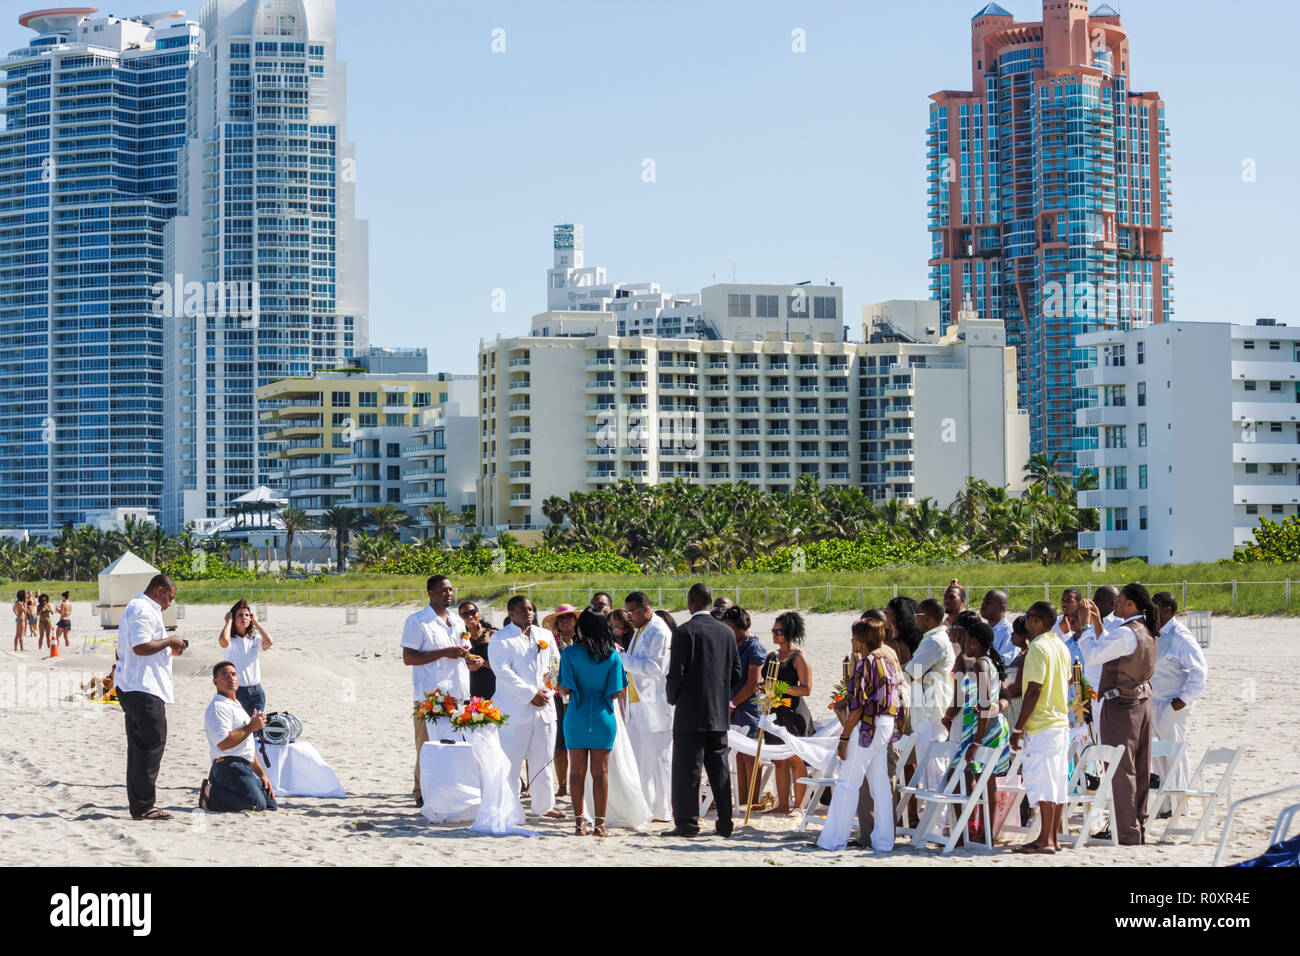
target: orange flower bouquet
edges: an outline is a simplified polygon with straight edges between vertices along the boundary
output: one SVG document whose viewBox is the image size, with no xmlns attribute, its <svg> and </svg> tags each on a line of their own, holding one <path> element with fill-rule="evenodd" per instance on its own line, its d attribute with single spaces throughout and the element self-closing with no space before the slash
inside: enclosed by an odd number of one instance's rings
<svg viewBox="0 0 1300 956">
<path fill-rule="evenodd" d="M 428 691 L 424 696 L 424 700 L 416 702 L 414 706 L 414 716 L 432 722 L 444 719 L 450 719 L 455 714 L 457 707 L 456 699 L 440 690 Z"/>
<path fill-rule="evenodd" d="M 468 731 L 488 727 L 500 727 L 508 721 L 508 717 L 502 714 L 493 701 L 474 696 L 450 717 L 452 727 L 459 730 Z"/>
</svg>

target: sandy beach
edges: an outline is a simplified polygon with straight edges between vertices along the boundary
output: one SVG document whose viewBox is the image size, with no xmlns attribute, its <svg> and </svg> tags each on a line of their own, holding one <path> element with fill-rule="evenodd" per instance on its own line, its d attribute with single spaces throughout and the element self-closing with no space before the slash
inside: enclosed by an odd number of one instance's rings
<svg viewBox="0 0 1300 956">
<path fill-rule="evenodd" d="M 125 738 L 120 708 L 62 700 L 82 682 L 106 673 L 114 657 L 111 643 L 82 656 L 82 628 L 58 661 L 34 651 L 0 651 L 0 865 L 128 865 L 229 863 L 234 854 L 243 865 L 408 865 L 490 863 L 583 865 L 850 864 L 870 866 L 1066 866 L 1077 865 L 1206 866 L 1212 859 L 1220 828 L 1216 821 L 1210 842 L 1192 847 L 1184 839 L 1137 848 L 1090 847 L 1041 858 L 960 849 L 950 858 L 902 847 L 885 857 L 854 849 L 835 854 L 803 847 L 819 824 L 800 836 L 789 821 L 760 817 L 725 841 L 709 835 L 693 841 L 625 831 L 610 840 L 569 837 L 570 822 L 528 817 L 543 838 L 479 836 L 460 826 L 428 824 L 410 799 L 412 759 L 410 671 L 400 663 L 401 622 L 415 608 L 361 609 L 358 624 L 348 626 L 343 608 L 270 607 L 264 620 L 277 645 L 262 657 L 268 710 L 290 710 L 303 720 L 304 735 L 334 768 L 348 794 L 342 799 L 285 798 L 277 813 L 235 815 L 199 813 L 196 791 L 210 764 L 201 716 L 213 694 L 209 668 L 223 656 L 216 639 L 225 608 L 190 605 L 178 627 L 192 647 L 174 662 L 176 704 L 168 708 L 169 737 L 158 781 L 158 805 L 176 814 L 172 822 L 132 822 L 125 807 Z M 1246 748 L 1232 787 L 1236 798 L 1300 782 L 1300 703 L 1287 675 L 1300 673 L 1300 621 L 1281 618 L 1215 618 L 1209 650 L 1210 683 L 1191 720 L 1193 767 L 1208 746 Z M 851 613 L 807 615 L 814 678 L 813 711 L 820 722 L 847 647 Z M 1296 798 L 1255 805 L 1239 815 L 1226 859 L 1239 860 L 1263 851 L 1279 809 Z M 752 631 L 765 642 L 774 614 L 759 613 Z M 504 609 L 492 608 L 492 618 L 499 623 Z"/>
</svg>

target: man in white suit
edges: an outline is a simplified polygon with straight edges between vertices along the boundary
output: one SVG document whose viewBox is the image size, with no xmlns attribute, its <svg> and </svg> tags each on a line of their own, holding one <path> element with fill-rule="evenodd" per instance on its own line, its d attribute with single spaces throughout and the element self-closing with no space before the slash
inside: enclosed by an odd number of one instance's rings
<svg viewBox="0 0 1300 956">
<path fill-rule="evenodd" d="M 555 711 L 545 684 L 547 669 L 558 654 L 553 634 L 533 622 L 536 613 L 527 595 L 517 594 L 508 601 L 507 611 L 511 622 L 492 636 L 490 664 L 496 679 L 495 704 L 510 720 L 500 729 L 500 743 L 511 764 L 511 781 L 518 781 L 524 759 L 528 761 L 532 812 L 557 817 L 564 815 L 555 808 L 556 783 L 552 762 L 556 736 Z"/>
<path fill-rule="evenodd" d="M 629 678 L 627 725 L 645 797 L 654 822 L 667 822 L 671 819 L 672 709 L 668 703 L 666 683 L 670 659 L 671 634 L 666 623 L 656 615 L 644 592 L 636 591 L 626 596 L 624 608 L 634 629 L 622 662 Z"/>
</svg>

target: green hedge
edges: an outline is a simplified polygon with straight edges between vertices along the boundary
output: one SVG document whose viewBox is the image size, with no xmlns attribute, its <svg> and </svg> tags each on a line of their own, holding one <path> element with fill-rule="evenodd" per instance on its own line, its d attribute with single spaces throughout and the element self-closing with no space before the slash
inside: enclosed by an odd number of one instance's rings
<svg viewBox="0 0 1300 956">
<path fill-rule="evenodd" d="M 880 530 L 856 540 L 825 539 L 814 542 L 805 547 L 786 547 L 761 557 L 745 561 L 740 570 L 746 573 L 779 573 L 791 571 L 801 551 L 807 572 L 827 571 L 860 572 L 890 566 L 933 564 L 957 561 L 958 557 L 955 547 L 946 540 L 920 542 Z"/>
<path fill-rule="evenodd" d="M 546 547 L 531 549 L 516 545 L 505 547 L 504 567 L 500 562 L 501 549 L 462 549 L 447 551 L 426 547 L 410 546 L 370 567 L 368 571 L 381 574 L 430 575 L 438 573 L 452 575 L 487 575 L 495 573 L 536 575 L 583 574 L 638 575 L 642 569 L 634 562 L 611 551 L 589 551 L 571 548 L 557 549 Z"/>
</svg>

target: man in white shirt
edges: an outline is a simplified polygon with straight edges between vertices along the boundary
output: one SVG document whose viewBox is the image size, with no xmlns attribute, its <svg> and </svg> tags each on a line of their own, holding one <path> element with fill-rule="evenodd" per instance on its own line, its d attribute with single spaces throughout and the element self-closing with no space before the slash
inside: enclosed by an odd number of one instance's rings
<svg viewBox="0 0 1300 956">
<path fill-rule="evenodd" d="M 918 768 L 923 774 L 922 781 L 926 788 L 937 788 L 941 783 L 947 766 L 941 757 L 924 756 L 931 745 L 948 740 L 948 731 L 943 724 L 945 713 L 954 701 L 954 685 L 953 670 L 956 658 L 955 649 L 948 636 L 947 627 L 943 622 L 945 609 L 935 599 L 926 599 L 918 604 L 916 614 L 917 627 L 925 632 L 914 655 L 903 669 L 911 680 L 910 708 L 913 732 L 917 735 L 916 752 L 922 756 Z"/>
<path fill-rule="evenodd" d="M 633 629 L 623 661 L 629 679 L 627 721 L 629 738 L 634 752 L 646 801 L 655 822 L 667 822 L 672 815 L 671 786 L 672 762 L 672 709 L 668 702 L 667 681 L 671 650 L 671 633 L 666 623 L 656 614 L 644 592 L 635 591 L 626 596 L 624 607 Z"/>
<path fill-rule="evenodd" d="M 212 668 L 213 682 L 217 692 L 205 711 L 204 728 L 213 762 L 200 794 L 200 808 L 211 812 L 231 812 L 277 810 L 274 790 L 257 756 L 254 741 L 256 732 L 265 727 L 265 716 L 257 709 L 249 716 L 235 696 L 239 683 L 236 664 L 223 660 Z"/>
<path fill-rule="evenodd" d="M 1208 673 L 1204 655 L 1195 637 L 1176 617 L 1178 604 L 1170 592 L 1160 592 L 1151 596 L 1161 628 L 1158 636 L 1156 665 L 1151 681 L 1153 696 L 1153 737 L 1162 741 L 1185 742 L 1194 701 L 1204 692 Z M 1185 751 L 1182 757 L 1175 765 L 1167 757 L 1153 757 L 1153 769 L 1161 778 L 1163 785 L 1186 789 L 1191 775 L 1189 759 Z M 1169 815 L 1170 811 L 1163 810 L 1161 816 Z"/>
<path fill-rule="evenodd" d="M 1119 589 L 1112 585 L 1103 585 L 1096 589 L 1093 596 L 1093 601 L 1099 613 L 1104 633 L 1108 633 L 1123 624 L 1123 620 L 1115 613 L 1115 605 L 1119 595 Z"/>
<path fill-rule="evenodd" d="M 412 668 L 414 702 L 423 702 L 426 693 L 439 690 L 452 696 L 458 706 L 469 697 L 469 672 L 483 667 L 484 661 L 470 653 L 462 635 L 466 633 L 464 624 L 452 608 L 456 605 L 454 587 L 445 575 L 432 575 L 425 584 L 430 603 L 406 619 L 402 632 L 403 663 Z M 428 723 L 417 716 L 413 718 L 416 753 L 413 796 L 418 808 L 423 803 L 420 779 L 420 750 L 428 740 Z"/>
<path fill-rule="evenodd" d="M 182 654 L 187 644 L 182 638 L 167 635 L 162 614 L 176 598 L 176 585 L 165 575 L 154 576 L 144 591 L 128 603 L 118 628 L 116 683 L 127 735 L 127 790 L 129 810 L 133 819 L 164 820 L 173 816 L 155 807 L 156 782 L 167 737 L 166 705 L 173 702 L 172 657 Z"/>
<path fill-rule="evenodd" d="M 517 786 L 524 760 L 528 761 L 530 803 L 532 812 L 558 818 L 564 814 L 555 808 L 556 781 L 553 765 L 556 730 L 556 712 L 545 684 L 546 673 L 559 653 L 552 632 L 534 623 L 535 609 L 527 595 L 515 594 L 507 604 L 508 624 L 491 637 L 491 661 L 496 680 L 495 704 L 510 719 L 500 730 L 501 746 L 510 762 L 510 781 Z"/>
<path fill-rule="evenodd" d="M 994 630 L 994 645 L 1005 665 L 1010 665 L 1017 655 L 1017 651 L 1012 640 L 1012 625 L 1006 616 L 1009 602 L 1006 594 L 999 590 L 990 590 L 984 595 L 979 614 Z"/>
</svg>

